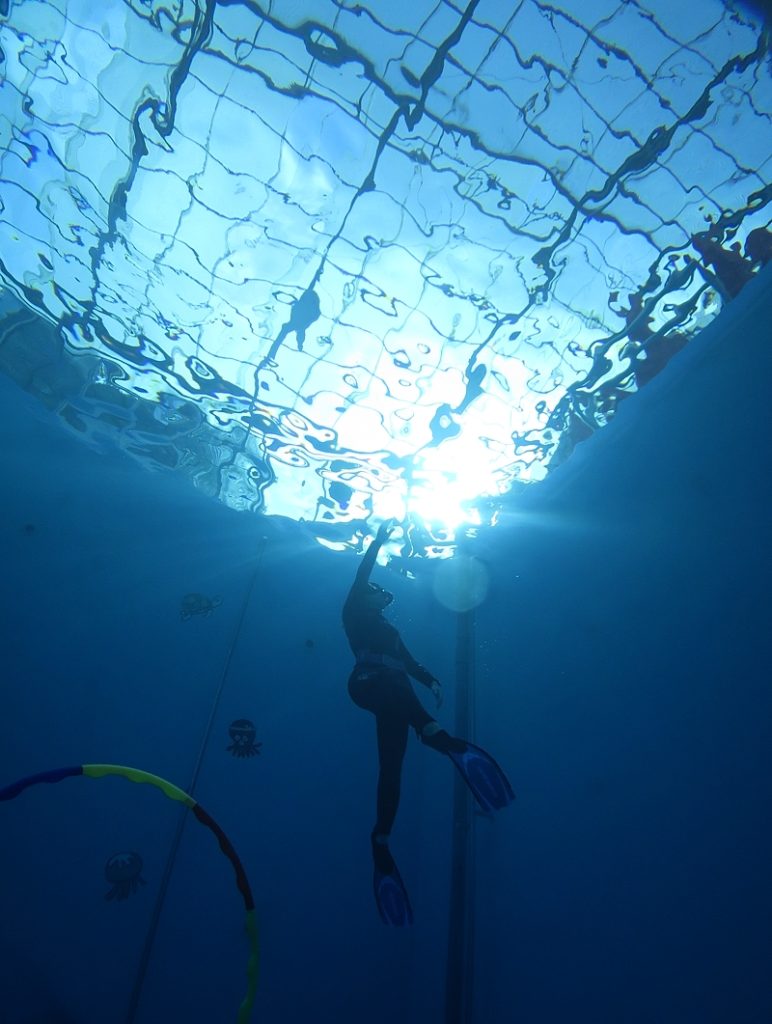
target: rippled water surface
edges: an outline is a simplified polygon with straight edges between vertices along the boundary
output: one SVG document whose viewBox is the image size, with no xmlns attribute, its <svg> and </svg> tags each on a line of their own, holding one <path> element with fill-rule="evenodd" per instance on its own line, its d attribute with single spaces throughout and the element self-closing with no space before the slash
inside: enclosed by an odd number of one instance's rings
<svg viewBox="0 0 772 1024">
<path fill-rule="evenodd" d="M 231 507 L 308 520 L 327 544 L 360 546 L 370 517 L 408 521 L 414 551 L 443 555 L 459 525 L 489 522 L 513 485 L 537 482 L 706 325 L 768 259 L 772 100 L 766 32 L 752 8 L 714 2 L 521 2 L 273 3 L 5 0 L 0 6 L 0 276 L 0 365 L 94 443 L 114 442 L 148 464 L 176 469 Z"/>
</svg>

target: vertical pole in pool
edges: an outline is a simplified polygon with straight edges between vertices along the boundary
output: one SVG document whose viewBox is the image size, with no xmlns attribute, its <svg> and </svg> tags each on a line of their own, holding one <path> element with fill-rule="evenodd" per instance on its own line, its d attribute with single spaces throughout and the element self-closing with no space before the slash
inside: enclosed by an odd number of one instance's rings
<svg viewBox="0 0 772 1024">
<path fill-rule="evenodd" d="M 474 851 L 474 819 L 471 794 L 459 773 L 455 772 L 449 924 L 446 975 L 445 1024 L 472 1024 L 474 1007 Z M 457 614 L 456 663 L 456 690 L 455 735 L 474 741 L 474 650 L 475 612 L 471 609 Z"/>
</svg>

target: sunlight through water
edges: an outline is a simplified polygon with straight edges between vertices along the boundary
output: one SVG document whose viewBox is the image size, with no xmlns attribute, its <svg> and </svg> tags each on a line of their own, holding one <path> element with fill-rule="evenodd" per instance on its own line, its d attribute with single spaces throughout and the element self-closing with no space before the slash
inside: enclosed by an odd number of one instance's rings
<svg viewBox="0 0 772 1024">
<path fill-rule="evenodd" d="M 318 3 L 127 0 L 0 0 L 0 366 L 93 445 L 117 445 L 147 466 L 177 471 L 234 509 L 304 520 L 327 546 L 360 548 L 375 523 L 391 515 L 404 524 L 414 553 L 440 557 L 452 553 L 456 532 L 490 523 L 509 492 L 544 478 L 700 331 L 768 260 L 772 98 L 767 29 L 753 7 L 729 3 L 498 0 Z"/>
</svg>

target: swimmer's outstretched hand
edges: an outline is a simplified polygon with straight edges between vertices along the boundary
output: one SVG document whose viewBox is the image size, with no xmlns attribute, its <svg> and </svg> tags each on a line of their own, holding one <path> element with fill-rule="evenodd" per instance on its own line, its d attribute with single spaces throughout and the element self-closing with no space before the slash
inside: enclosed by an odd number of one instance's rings
<svg viewBox="0 0 772 1024">
<path fill-rule="evenodd" d="M 375 539 L 377 543 L 382 544 L 388 540 L 394 528 L 394 522 L 393 517 L 385 520 L 380 526 L 377 532 Z"/>
<path fill-rule="evenodd" d="M 443 701 L 443 696 L 440 682 L 435 678 L 430 685 L 431 691 L 435 698 L 437 709 L 441 708 Z"/>
</svg>

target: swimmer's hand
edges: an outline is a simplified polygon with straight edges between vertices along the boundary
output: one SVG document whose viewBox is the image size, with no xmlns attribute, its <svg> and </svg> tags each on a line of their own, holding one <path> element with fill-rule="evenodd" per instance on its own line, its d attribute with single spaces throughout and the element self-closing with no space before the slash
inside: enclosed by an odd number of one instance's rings
<svg viewBox="0 0 772 1024">
<path fill-rule="evenodd" d="M 379 544 L 385 543 L 389 538 L 394 528 L 394 520 L 390 518 L 385 520 L 380 526 L 375 537 L 375 541 Z"/>
<path fill-rule="evenodd" d="M 435 678 L 430 685 L 430 689 L 436 700 L 436 705 L 438 709 L 442 706 L 443 700 L 443 696 L 440 682 Z"/>
</svg>

